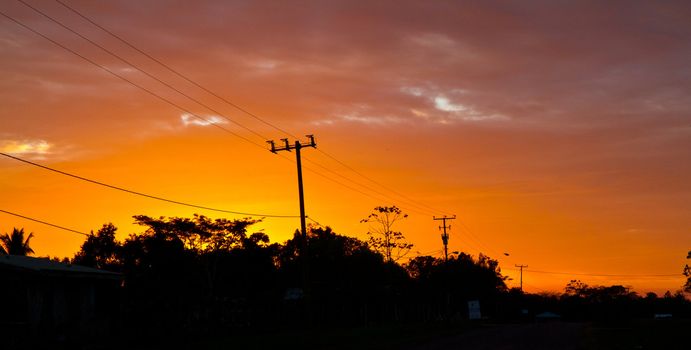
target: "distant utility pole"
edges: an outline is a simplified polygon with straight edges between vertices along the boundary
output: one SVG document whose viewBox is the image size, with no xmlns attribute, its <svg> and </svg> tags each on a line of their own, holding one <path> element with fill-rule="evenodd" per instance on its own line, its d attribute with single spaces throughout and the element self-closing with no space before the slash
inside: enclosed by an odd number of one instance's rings
<svg viewBox="0 0 691 350">
<path fill-rule="evenodd" d="M 441 236 L 444 247 L 445 262 L 449 261 L 448 260 L 448 244 L 449 236 L 447 232 L 447 228 L 450 230 L 451 226 L 449 224 L 447 227 L 446 223 L 447 220 L 453 220 L 457 218 L 454 214 L 452 217 L 448 217 L 445 215 L 442 217 L 438 218 L 433 216 L 433 220 L 441 220 L 443 223 L 443 225 L 438 227 L 441 231 L 443 228 L 443 232 Z"/>
<path fill-rule="evenodd" d="M 310 142 L 306 144 L 301 144 L 299 140 L 297 140 L 291 145 L 287 138 L 281 139 L 284 143 L 284 145 L 277 148 L 273 140 L 267 141 L 271 146 L 271 152 L 276 153 L 280 151 L 288 151 L 295 150 L 297 167 L 299 199 L 299 203 L 301 220 L 301 231 L 303 243 L 303 248 L 306 248 L 307 239 L 306 232 L 306 219 L 304 205 L 303 180 L 302 179 L 301 154 L 301 149 L 304 147 L 309 147 L 316 148 L 316 144 L 313 135 L 306 135 Z"/>
<path fill-rule="evenodd" d="M 521 293 L 523 290 L 523 281 L 522 283 L 523 268 L 527 268 L 529 266 L 527 265 L 516 265 L 514 266 L 520 268 L 520 287 Z"/>
</svg>

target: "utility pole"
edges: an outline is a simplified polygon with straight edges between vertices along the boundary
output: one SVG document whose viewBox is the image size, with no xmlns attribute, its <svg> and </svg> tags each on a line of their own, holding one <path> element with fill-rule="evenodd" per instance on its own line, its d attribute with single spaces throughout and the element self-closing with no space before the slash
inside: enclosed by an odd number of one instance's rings
<svg viewBox="0 0 691 350">
<path fill-rule="evenodd" d="M 446 223 L 447 220 L 453 220 L 457 218 L 454 214 L 452 217 L 448 217 L 445 215 L 442 217 L 438 218 L 434 216 L 433 215 L 433 220 L 441 220 L 443 224 L 443 225 L 438 227 L 441 231 L 443 228 L 443 232 L 441 236 L 444 247 L 445 262 L 449 261 L 448 260 L 448 244 L 449 236 L 447 232 L 447 228 L 450 230 L 451 226 L 449 224 L 447 227 Z"/>
<path fill-rule="evenodd" d="M 301 234 L 300 251 L 299 255 L 302 266 L 302 283 L 305 312 L 305 322 L 311 323 L 311 299 L 308 272 L 309 266 L 308 262 L 307 245 L 306 220 L 304 204 L 304 198 L 301 159 L 301 148 L 308 147 L 316 148 L 316 144 L 313 135 L 306 135 L 310 142 L 303 144 L 297 139 L 291 146 L 287 138 L 281 139 L 283 146 L 276 147 L 273 140 L 267 141 L 271 147 L 270 151 L 275 154 L 280 151 L 288 151 L 295 150 L 297 169 L 299 201 L 301 224 Z"/>
<path fill-rule="evenodd" d="M 529 266 L 527 265 L 516 265 L 514 266 L 520 268 L 520 289 L 522 293 L 523 291 L 523 281 L 522 283 L 523 268 L 527 268 Z"/>
<path fill-rule="evenodd" d="M 302 179 L 301 154 L 301 149 L 304 147 L 309 147 L 316 148 L 316 144 L 313 135 L 306 135 L 310 142 L 306 144 L 301 144 L 299 140 L 297 140 L 291 145 L 287 138 L 281 139 L 285 145 L 276 147 L 274 140 L 267 141 L 271 146 L 271 152 L 275 154 L 280 151 L 288 151 L 295 150 L 297 169 L 300 213 L 301 221 L 301 230 L 303 249 L 303 254 L 306 247 L 307 238 L 306 233 L 306 219 L 304 205 L 303 180 Z"/>
</svg>

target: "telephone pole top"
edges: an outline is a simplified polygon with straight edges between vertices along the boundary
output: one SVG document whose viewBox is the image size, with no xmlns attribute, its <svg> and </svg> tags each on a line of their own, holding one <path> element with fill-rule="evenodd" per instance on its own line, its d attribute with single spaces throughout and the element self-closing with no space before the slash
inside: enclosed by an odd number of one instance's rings
<svg viewBox="0 0 691 350">
<path fill-rule="evenodd" d="M 521 293 L 523 290 L 523 281 L 522 283 L 523 268 L 528 268 L 528 265 L 516 265 L 514 266 L 520 268 L 520 287 Z"/>
<path fill-rule="evenodd" d="M 446 263 L 448 260 L 448 244 L 449 236 L 447 232 L 447 228 L 450 230 L 451 226 L 449 224 L 447 227 L 446 223 L 447 220 L 452 220 L 456 219 L 456 215 L 451 216 L 453 217 L 448 217 L 445 215 L 442 217 L 438 218 L 434 216 L 433 215 L 433 220 L 441 220 L 443 224 L 442 226 L 439 226 L 439 229 L 444 231 L 443 232 L 441 236 L 444 247 L 444 251 L 445 261 Z"/>
<path fill-rule="evenodd" d="M 277 147 L 272 139 L 266 142 L 271 146 L 270 152 L 275 153 L 282 151 L 288 151 L 295 150 L 297 167 L 300 214 L 301 218 L 301 233 L 304 246 L 302 248 L 306 247 L 306 219 L 304 205 L 303 180 L 302 179 L 301 153 L 301 149 L 307 147 L 317 148 L 313 135 L 305 135 L 309 140 L 306 144 L 302 144 L 299 140 L 294 141 L 294 144 L 290 144 L 287 138 L 281 139 L 284 145 Z"/>
</svg>

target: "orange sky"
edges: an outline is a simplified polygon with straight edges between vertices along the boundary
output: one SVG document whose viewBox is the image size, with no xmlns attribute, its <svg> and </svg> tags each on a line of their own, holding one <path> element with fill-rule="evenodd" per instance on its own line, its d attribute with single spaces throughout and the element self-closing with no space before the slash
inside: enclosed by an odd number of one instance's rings
<svg viewBox="0 0 691 350">
<path fill-rule="evenodd" d="M 307 215 L 343 234 L 364 238 L 367 227 L 359 222 L 377 205 L 398 205 L 411 215 L 399 227 L 420 253 L 440 254 L 441 242 L 433 215 L 454 214 L 449 248 L 498 258 L 513 287 L 518 283 L 514 264 L 528 264 L 524 279 L 526 291 L 561 290 L 572 276 L 591 284 L 625 284 L 643 292 L 677 290 L 683 285 L 682 269 L 691 245 L 691 43 L 691 8 L 687 2 L 576 2 L 557 5 L 550 1 L 461 3 L 456 1 L 420 2 L 315 1 L 277 2 L 249 1 L 116 1 L 102 2 L 62 0 L 94 21 L 230 101 L 295 135 L 314 134 L 318 148 L 383 186 L 369 182 L 317 150 L 304 149 Z M 102 70 L 0 15 L 0 150 L 17 156 L 103 182 L 172 199 L 236 211 L 298 215 L 295 164 L 265 150 L 265 141 L 287 136 L 198 89 L 51 0 L 24 0 L 29 4 L 211 108 L 205 108 L 153 80 L 14 0 L 1 3 L 0 11 L 133 82 L 261 147 L 201 121 Z M 0 157 L 0 208 L 86 232 L 111 221 L 120 228 L 120 238 L 142 230 L 132 225 L 132 215 L 190 216 L 196 212 L 218 218 L 218 213 L 195 210 L 114 191 Z M 38 256 L 73 256 L 84 237 L 0 213 L 0 233 L 19 226 L 35 233 L 32 245 Z M 300 225 L 297 219 L 267 219 L 255 229 L 264 229 L 274 241 L 284 241 Z M 222 118 L 219 114 L 255 131 L 256 135 Z M 584 273 L 574 276 L 544 272 Z"/>
</svg>

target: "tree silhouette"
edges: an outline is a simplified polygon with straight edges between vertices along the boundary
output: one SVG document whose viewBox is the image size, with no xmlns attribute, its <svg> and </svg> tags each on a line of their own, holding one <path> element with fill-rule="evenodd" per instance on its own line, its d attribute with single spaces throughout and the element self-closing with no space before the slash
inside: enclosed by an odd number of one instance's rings
<svg viewBox="0 0 691 350">
<path fill-rule="evenodd" d="M 412 300 L 416 303 L 421 304 L 426 311 L 421 317 L 432 319 L 449 319 L 456 318 L 465 313 L 468 300 L 478 300 L 485 305 L 495 304 L 499 299 L 500 294 L 506 291 L 505 279 L 498 266 L 498 262 L 481 253 L 476 260 L 472 255 L 464 253 L 450 255 L 448 261 L 429 256 L 419 256 L 410 260 L 405 266 L 409 274 L 413 279 Z M 490 314 L 495 311 L 482 311 Z"/>
<path fill-rule="evenodd" d="M 590 288 L 587 284 L 579 280 L 572 280 L 568 282 L 565 288 L 565 295 L 570 296 L 580 297 L 584 297 L 588 295 Z"/>
<path fill-rule="evenodd" d="M 377 206 L 371 214 L 366 218 L 359 221 L 362 223 L 370 223 L 369 230 L 367 233 L 369 237 L 368 242 L 369 246 L 383 255 L 387 263 L 396 262 L 409 253 L 413 246 L 411 243 L 407 243 L 404 236 L 401 232 L 393 230 L 393 226 L 399 221 L 408 217 L 408 215 L 403 213 L 400 208 L 395 206 L 387 207 Z"/>
<path fill-rule="evenodd" d="M 439 264 L 439 259 L 431 256 L 418 256 L 412 259 L 404 266 L 413 279 L 420 281 L 428 281 L 432 276 L 436 268 Z"/>
<path fill-rule="evenodd" d="M 356 238 L 336 234 L 330 226 L 320 227 L 309 225 L 307 240 L 310 268 L 310 277 L 317 286 L 332 286 L 337 285 L 343 289 L 345 285 L 365 289 L 383 278 L 384 264 L 381 255 L 369 249 L 368 244 Z M 298 272 L 300 262 L 298 258 L 300 250 L 300 232 L 296 231 L 293 238 L 287 241 L 282 248 L 278 257 L 279 266 L 287 272 L 294 274 Z"/>
<path fill-rule="evenodd" d="M 260 233 L 247 237 L 247 228 L 260 220 L 244 219 L 239 220 L 217 219 L 213 220 L 203 215 L 194 214 L 193 218 L 170 217 L 170 218 L 161 217 L 157 219 L 142 215 L 134 216 L 135 223 L 144 226 L 148 226 L 147 233 L 156 236 L 161 236 L 168 240 L 180 242 L 187 253 L 195 257 L 204 268 L 209 297 L 213 295 L 217 279 L 219 259 L 219 253 L 228 252 L 235 248 L 240 248 L 248 244 L 256 245 L 262 242 L 268 242 L 268 237 Z"/>
<path fill-rule="evenodd" d="M 75 264 L 103 269 L 107 269 L 116 270 L 119 265 L 117 254 L 121 247 L 119 243 L 115 240 L 115 236 L 117 229 L 111 222 L 103 225 L 101 229 L 99 229 L 95 235 L 92 231 L 73 259 L 73 263 Z"/>
<path fill-rule="evenodd" d="M 687 278 L 687 280 L 684 286 L 684 291 L 691 293 L 691 268 L 689 265 L 685 265 L 683 273 Z M 689 251 L 687 257 L 687 259 L 691 259 L 691 251 Z"/>
<path fill-rule="evenodd" d="M 231 249 L 242 245 L 247 238 L 247 228 L 261 220 L 244 219 L 240 220 L 217 219 L 213 220 L 203 215 L 195 214 L 193 218 L 170 217 L 170 218 L 161 217 L 157 219 L 142 215 L 134 216 L 136 225 L 148 226 L 147 233 L 160 234 L 173 238 L 178 239 L 183 243 L 185 248 L 200 254 L 211 253 L 221 251 L 227 251 Z"/>
<path fill-rule="evenodd" d="M 33 233 L 29 233 L 28 237 L 24 240 L 24 229 L 22 228 L 20 229 L 14 228 L 11 234 L 6 233 L 0 237 L 0 253 L 5 254 L 16 255 L 20 255 L 24 256 L 35 253 L 30 246 L 30 240 L 33 236 Z"/>
</svg>

